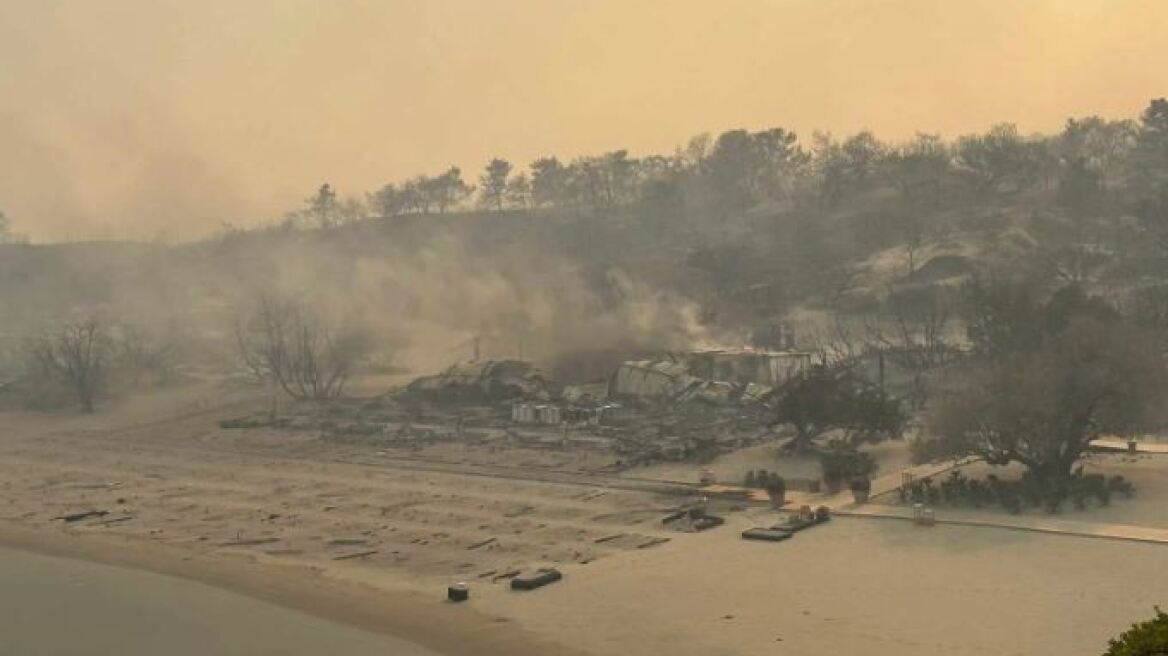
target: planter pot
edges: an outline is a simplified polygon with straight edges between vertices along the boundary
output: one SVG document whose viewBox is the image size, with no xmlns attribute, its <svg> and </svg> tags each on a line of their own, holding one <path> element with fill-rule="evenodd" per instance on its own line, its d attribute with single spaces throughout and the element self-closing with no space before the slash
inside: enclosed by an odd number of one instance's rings
<svg viewBox="0 0 1168 656">
<path fill-rule="evenodd" d="M 785 503 L 785 491 L 783 492 L 768 492 L 772 507 L 780 510 Z"/>
<path fill-rule="evenodd" d="M 468 600 L 469 596 L 469 589 L 466 583 L 461 582 L 448 586 L 448 600 L 452 602 L 462 602 Z"/>
<path fill-rule="evenodd" d="M 853 489 L 852 493 L 855 503 L 859 504 L 866 503 L 869 498 L 870 490 L 861 490 Z"/>
</svg>

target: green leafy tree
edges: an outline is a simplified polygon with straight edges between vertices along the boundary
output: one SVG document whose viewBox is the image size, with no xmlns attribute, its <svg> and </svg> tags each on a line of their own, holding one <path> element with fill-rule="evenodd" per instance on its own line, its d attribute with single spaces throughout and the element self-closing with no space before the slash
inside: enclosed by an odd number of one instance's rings
<svg viewBox="0 0 1168 656">
<path fill-rule="evenodd" d="M 548 157 L 535 160 L 529 166 L 531 173 L 531 190 L 532 202 L 536 207 L 553 206 L 560 206 L 566 203 L 568 176 L 567 168 L 555 157 Z"/>
<path fill-rule="evenodd" d="M 1120 176 L 1122 166 L 1136 146 L 1139 130 L 1137 124 L 1130 120 L 1109 121 L 1097 116 L 1089 116 L 1079 119 L 1069 118 L 1063 131 L 1055 141 L 1055 151 L 1064 166 L 1074 166 L 1089 172 L 1095 176 L 1101 188 L 1105 189 Z"/>
<path fill-rule="evenodd" d="M 509 177 L 513 166 L 504 159 L 494 158 L 486 166 L 480 178 L 479 186 L 480 202 L 482 206 L 491 208 L 498 212 L 504 208 Z"/>
<path fill-rule="evenodd" d="M 768 198 L 780 198 L 788 191 L 797 172 L 806 161 L 806 155 L 798 146 L 796 134 L 781 128 L 774 128 L 752 133 L 745 130 L 733 130 L 721 133 L 702 163 L 703 169 L 710 181 L 713 189 L 723 204 L 730 209 L 743 209 Z"/>
<path fill-rule="evenodd" d="M 1145 191 L 1157 189 L 1168 181 L 1168 99 L 1160 98 L 1151 101 L 1140 117 L 1140 124 L 1132 160 L 1133 172 L 1137 188 Z"/>
<path fill-rule="evenodd" d="M 1156 606 L 1155 611 L 1155 617 L 1146 621 L 1133 624 L 1131 628 L 1119 636 L 1109 641 L 1109 648 L 1102 656 L 1163 656 L 1168 653 L 1168 615 Z"/>
<path fill-rule="evenodd" d="M 376 217 L 386 218 L 398 216 L 418 211 L 419 202 L 417 185 L 415 181 L 407 181 L 399 186 L 392 183 L 387 184 L 376 191 L 366 195 L 366 204 Z"/>
<path fill-rule="evenodd" d="M 431 178 L 422 178 L 420 182 L 420 191 L 424 198 L 428 213 L 430 207 L 435 208 L 439 214 L 443 214 L 463 201 L 473 193 L 473 187 L 465 183 L 461 176 L 461 170 L 457 167 L 451 167 L 441 175 Z"/>
<path fill-rule="evenodd" d="M 532 192 L 531 181 L 525 173 L 520 173 L 508 180 L 505 191 L 505 197 L 508 204 L 517 209 L 528 209 L 532 203 Z"/>
<path fill-rule="evenodd" d="M 829 488 L 834 489 L 844 482 L 855 479 L 868 479 L 879 467 L 871 454 L 860 451 L 856 446 L 847 442 L 837 440 L 830 443 L 818 454 L 821 468 L 822 478 Z"/>
<path fill-rule="evenodd" d="M 922 447 L 921 452 L 936 456 L 978 455 L 994 466 L 1018 462 L 1042 479 L 1066 478 L 1094 439 L 1106 434 L 1127 435 L 1157 427 L 1162 419 L 1159 411 L 1168 378 L 1154 335 L 1142 329 L 1115 321 L 1107 322 L 1080 315 L 1069 318 L 1061 330 L 1043 329 L 1036 348 L 1010 350 L 1009 356 L 975 362 L 959 371 L 960 384 L 942 399 L 930 418 L 932 448 Z"/>
<path fill-rule="evenodd" d="M 910 206 L 935 206 L 943 196 L 944 181 L 951 171 L 951 158 L 948 147 L 939 135 L 917 134 L 912 141 L 889 150 L 884 160 L 887 177 Z"/>
<path fill-rule="evenodd" d="M 878 141 L 870 131 L 862 131 L 838 143 L 829 133 L 815 133 L 812 166 L 818 182 L 820 202 L 829 207 L 848 197 L 864 191 L 869 188 L 876 178 L 888 150 L 886 146 Z"/>
<path fill-rule="evenodd" d="M 317 225 L 322 228 L 328 228 L 336 226 L 339 222 L 339 205 L 336 193 L 329 183 L 324 183 L 313 197 L 307 199 L 308 214 Z"/>
<path fill-rule="evenodd" d="M 966 177 L 975 191 L 980 194 L 987 194 L 1021 190 L 1033 184 L 1040 175 L 1040 146 L 1021 137 L 1015 125 L 1011 124 L 994 125 L 986 134 L 964 136 L 958 139 L 956 150 L 958 168 Z"/>
<path fill-rule="evenodd" d="M 795 430 L 795 437 L 785 448 L 801 451 L 810 448 L 819 437 L 830 431 L 842 430 L 844 442 L 854 445 L 901 437 L 907 418 L 898 399 L 889 398 L 875 385 L 859 377 L 852 368 L 844 366 L 821 366 L 813 367 L 803 375 L 790 380 L 779 392 L 776 404 L 776 423 L 788 425 Z"/>
</svg>

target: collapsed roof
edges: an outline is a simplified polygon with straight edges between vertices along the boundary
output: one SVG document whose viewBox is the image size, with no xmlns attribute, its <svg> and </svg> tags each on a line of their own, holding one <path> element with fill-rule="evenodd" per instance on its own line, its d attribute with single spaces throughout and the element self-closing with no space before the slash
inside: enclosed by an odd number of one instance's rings
<svg viewBox="0 0 1168 656">
<path fill-rule="evenodd" d="M 452 366 L 441 374 L 419 378 L 410 383 L 406 389 L 407 393 L 436 400 L 459 402 L 487 401 L 492 402 L 517 399 L 549 400 L 559 393 L 543 371 L 532 363 L 520 360 L 486 360 L 460 363 Z"/>
<path fill-rule="evenodd" d="M 717 405 L 764 402 L 774 388 L 810 366 L 810 354 L 796 351 L 711 350 L 668 355 L 665 359 L 624 362 L 610 377 L 607 391 L 610 397 L 631 397 L 660 401 L 671 400 L 676 402 L 701 401 Z"/>
</svg>

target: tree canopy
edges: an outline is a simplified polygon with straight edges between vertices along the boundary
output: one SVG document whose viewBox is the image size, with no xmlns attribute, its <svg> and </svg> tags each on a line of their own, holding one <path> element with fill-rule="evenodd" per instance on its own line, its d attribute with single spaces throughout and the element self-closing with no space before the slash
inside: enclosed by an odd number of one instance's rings
<svg viewBox="0 0 1168 656">
<path fill-rule="evenodd" d="M 859 377 L 853 368 L 845 366 L 815 366 L 803 375 L 794 378 L 780 389 L 776 403 L 776 423 L 792 426 L 796 434 L 789 447 L 799 449 L 810 447 L 815 440 L 829 431 L 840 430 L 847 444 L 856 445 L 898 437 L 902 434 L 907 418 L 899 401 L 888 397 L 875 385 Z"/>
<path fill-rule="evenodd" d="M 945 397 L 930 418 L 936 455 L 978 454 L 995 466 L 1017 461 L 1041 477 L 1067 476 L 1093 440 L 1105 434 L 1129 435 L 1158 425 L 1161 395 L 1168 389 L 1168 376 L 1155 334 L 1124 320 L 1107 304 L 1074 288 L 1064 289 L 1045 303 L 1039 303 L 1021 287 L 1001 286 L 992 289 L 978 288 L 979 302 L 969 328 L 977 356 L 957 372 L 962 383 Z"/>
</svg>

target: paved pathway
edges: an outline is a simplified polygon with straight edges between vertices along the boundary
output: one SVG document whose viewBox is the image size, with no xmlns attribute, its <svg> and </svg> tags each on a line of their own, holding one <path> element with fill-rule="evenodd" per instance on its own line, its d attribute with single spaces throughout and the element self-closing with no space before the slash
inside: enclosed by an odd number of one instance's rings
<svg viewBox="0 0 1168 656">
<path fill-rule="evenodd" d="M 1099 450 L 1128 452 L 1128 447 L 1126 441 L 1121 439 L 1113 438 L 1094 439 L 1089 446 Z M 1168 455 L 1168 443 L 1158 442 L 1137 442 L 1136 448 L 1138 453 L 1164 455 Z"/>
<path fill-rule="evenodd" d="M 1052 516 L 989 514 L 956 509 L 934 508 L 935 524 L 986 527 L 1072 536 L 1168 544 L 1168 528 L 1162 528 L 1101 522 L 1088 522 L 1062 519 Z M 812 494 L 795 491 L 788 492 L 788 508 L 805 504 L 813 506 L 826 505 L 832 509 L 833 514 L 850 517 L 890 519 L 912 521 L 914 512 L 911 507 L 878 503 L 855 504 L 850 490 L 846 489 L 835 495 Z M 893 493 L 901 486 L 903 472 L 911 472 L 915 480 L 940 474 L 975 461 L 979 458 L 968 458 L 960 461 L 914 466 L 878 477 L 872 481 L 871 498 Z M 1168 453 L 1168 444 L 1148 443 L 1140 446 L 1149 448 L 1144 453 Z M 1126 442 L 1113 440 L 1122 450 L 1127 451 Z M 751 501 L 766 502 L 765 492 Z"/>
<path fill-rule="evenodd" d="M 872 499 L 895 492 L 899 489 L 902 483 L 904 473 L 912 473 L 914 479 L 919 480 L 923 478 L 937 476 L 957 467 L 964 466 L 980 459 L 975 457 L 969 457 L 956 461 L 948 461 L 941 463 L 933 463 L 908 467 L 873 479 L 870 494 Z M 810 496 L 803 502 L 815 505 L 826 505 L 832 508 L 854 505 L 852 493 L 848 488 L 833 496 Z"/>
<path fill-rule="evenodd" d="M 1168 528 L 1161 528 L 1101 522 L 1089 522 L 1066 520 L 1051 516 L 1015 515 L 993 515 L 956 509 L 934 508 L 935 522 L 939 524 L 990 527 L 1074 536 L 1124 540 L 1168 544 Z M 855 504 L 849 490 L 838 495 L 824 498 L 818 502 L 832 508 L 834 514 L 845 516 L 913 520 L 913 511 L 911 507 L 888 505 L 877 503 Z M 874 479 L 870 496 L 874 498 L 894 492 L 901 486 L 902 472 L 912 472 L 915 479 L 938 475 L 956 467 L 973 462 L 977 458 L 970 458 L 957 462 L 916 466 Z M 1154 448 L 1143 453 L 1168 453 L 1168 444 L 1150 443 L 1141 446 Z M 1125 452 L 1127 448 L 1125 441 L 1114 440 Z"/>
<path fill-rule="evenodd" d="M 1168 544 L 1168 529 L 1143 526 L 1110 523 L 1067 520 L 1046 516 L 982 515 L 958 510 L 934 509 L 936 524 L 990 527 L 1074 536 L 1113 539 Z M 851 504 L 833 508 L 833 514 L 844 516 L 912 520 L 914 511 L 908 507 L 877 504 Z"/>
</svg>

